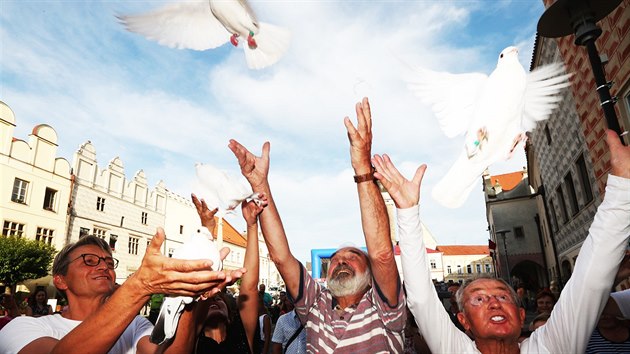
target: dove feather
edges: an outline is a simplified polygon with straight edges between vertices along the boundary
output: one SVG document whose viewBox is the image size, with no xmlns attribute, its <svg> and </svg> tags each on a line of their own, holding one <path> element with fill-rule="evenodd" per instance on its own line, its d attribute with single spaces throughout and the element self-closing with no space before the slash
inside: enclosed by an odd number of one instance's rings
<svg viewBox="0 0 630 354">
<path fill-rule="evenodd" d="M 257 49 L 250 49 L 249 46 L 243 46 L 245 51 L 246 59 L 249 68 L 254 69 L 261 69 L 277 62 L 282 57 L 289 47 L 291 36 L 289 31 L 281 27 L 262 22 L 259 25 L 259 33 L 256 35 Z"/>
<path fill-rule="evenodd" d="M 453 74 L 445 72 L 439 72 L 421 68 L 416 68 L 412 78 L 408 79 L 408 86 L 425 104 L 430 105 L 439 123 L 440 127 L 446 136 L 451 138 L 466 132 L 472 118 L 472 113 L 477 97 L 488 79 L 487 75 L 480 73 Z"/>
<path fill-rule="evenodd" d="M 117 16 L 128 31 L 137 33 L 168 47 L 182 49 L 205 50 L 218 47 L 229 41 L 230 34 L 212 13 L 208 1 L 187 1 L 170 4 L 146 14 Z"/>
</svg>

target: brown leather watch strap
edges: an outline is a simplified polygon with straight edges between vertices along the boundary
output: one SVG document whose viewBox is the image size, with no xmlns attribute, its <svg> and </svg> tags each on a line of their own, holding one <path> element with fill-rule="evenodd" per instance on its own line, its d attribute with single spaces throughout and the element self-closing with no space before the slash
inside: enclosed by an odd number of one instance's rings
<svg viewBox="0 0 630 354">
<path fill-rule="evenodd" d="M 373 181 L 375 180 L 374 175 L 374 170 L 369 173 L 361 175 L 355 175 L 354 178 L 355 183 L 360 183 L 369 181 Z"/>
</svg>

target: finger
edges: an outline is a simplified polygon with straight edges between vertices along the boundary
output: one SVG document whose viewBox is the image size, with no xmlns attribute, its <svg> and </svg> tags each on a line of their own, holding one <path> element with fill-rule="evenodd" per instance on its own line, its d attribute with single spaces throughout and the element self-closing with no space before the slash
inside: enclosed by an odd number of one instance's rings
<svg viewBox="0 0 630 354">
<path fill-rule="evenodd" d="M 263 144 L 262 151 L 262 153 L 261 158 L 264 160 L 269 160 L 270 150 L 270 143 L 271 142 L 267 141 Z"/>
<path fill-rule="evenodd" d="M 608 146 L 611 151 L 616 148 L 617 148 L 623 145 L 622 144 L 620 138 L 615 131 L 609 129 L 605 132 L 607 133 L 607 137 L 606 138 Z"/>
<path fill-rule="evenodd" d="M 150 253 L 148 252 L 151 251 L 151 253 L 160 253 L 161 255 L 161 247 L 165 239 L 165 234 L 163 229 L 164 228 L 158 227 L 154 236 L 151 240 L 151 241 L 148 248 L 147 249 L 146 253 Z"/>
<path fill-rule="evenodd" d="M 379 172 L 375 172 L 374 175 L 374 177 L 378 179 L 381 183 L 385 189 L 389 191 L 389 190 L 392 185 L 392 183 L 380 173 Z"/>
<path fill-rule="evenodd" d="M 419 166 L 412 180 L 413 183 L 417 185 L 420 185 L 422 181 L 424 174 L 427 168 L 427 165 L 425 164 L 421 164 L 423 165 Z"/>
<path fill-rule="evenodd" d="M 227 247 L 223 247 L 220 251 L 220 256 L 221 260 L 224 260 L 230 252 L 230 249 Z"/>
<path fill-rule="evenodd" d="M 366 122 L 366 116 L 365 118 L 363 107 L 361 102 L 357 103 L 356 102 L 355 108 L 357 120 L 357 129 L 359 132 L 363 132 L 367 129 Z"/>
<path fill-rule="evenodd" d="M 371 109 L 368 98 L 364 97 L 362 101 L 362 108 L 363 114 L 366 120 L 366 128 L 370 131 L 372 126 L 371 115 Z"/>
<path fill-rule="evenodd" d="M 354 139 L 354 138 L 358 133 L 356 128 L 355 128 L 353 124 L 347 116 L 345 117 L 344 118 L 344 124 L 347 130 L 348 136 L 350 141 L 352 142 Z"/>
<path fill-rule="evenodd" d="M 392 181 L 401 185 L 405 182 L 405 178 L 399 171 L 395 166 L 391 160 L 391 159 L 387 154 L 383 154 L 383 158 L 385 169 L 387 172 L 391 177 Z"/>
<path fill-rule="evenodd" d="M 200 202 L 196 195 L 193 193 L 191 193 L 191 198 L 193 203 L 197 209 L 198 213 L 199 212 L 200 206 Z"/>
</svg>

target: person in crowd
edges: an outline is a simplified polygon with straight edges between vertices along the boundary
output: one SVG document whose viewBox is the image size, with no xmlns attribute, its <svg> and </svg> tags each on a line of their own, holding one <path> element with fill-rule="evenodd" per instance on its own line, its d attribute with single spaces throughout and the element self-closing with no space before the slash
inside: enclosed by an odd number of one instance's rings
<svg viewBox="0 0 630 354">
<path fill-rule="evenodd" d="M 17 303 L 13 294 L 7 293 L 3 293 L 5 294 L 0 294 L 0 308 L 2 308 L 2 312 L 0 312 L 0 330 L 13 319 L 21 315 Z"/>
<path fill-rule="evenodd" d="M 419 212 L 420 185 L 427 165 L 420 166 L 410 182 L 400 174 L 387 155 L 375 155 L 373 161 L 377 171 L 375 175 L 389 193 L 397 206 L 402 266 L 407 290 L 407 301 L 419 327 L 433 353 L 583 353 L 600 313 L 606 302 L 618 267 L 624 256 L 630 232 L 630 147 L 623 146 L 618 136 L 610 129 L 607 133 L 607 143 L 610 151 L 611 173 L 608 177 L 605 197 L 596 214 L 588 235 L 583 244 L 571 277 L 545 325 L 537 329 L 519 345 L 518 341 L 525 318 L 525 311 L 519 307 L 518 298 L 513 288 L 503 280 L 484 277 L 464 283 L 457 294 L 461 312 L 457 315 L 464 327 L 472 333 L 474 340 L 457 330 L 443 310 L 432 286 L 422 234 Z"/>
<path fill-rule="evenodd" d="M 43 288 L 37 288 L 33 294 L 29 298 L 29 303 L 26 309 L 26 316 L 38 317 L 53 314 L 53 310 L 51 306 L 47 303 L 48 297 L 46 290 Z"/>
<path fill-rule="evenodd" d="M 538 314 L 547 313 L 551 313 L 552 310 L 556 302 L 556 298 L 554 294 L 548 289 L 543 289 L 537 293 L 536 298 L 536 311 Z"/>
<path fill-rule="evenodd" d="M 620 316 L 620 310 L 617 301 L 630 301 L 629 296 L 619 297 L 610 296 L 600 316 L 596 327 L 591 336 L 586 349 L 585 354 L 629 353 L 630 353 L 630 328 L 627 320 Z"/>
<path fill-rule="evenodd" d="M 294 307 L 291 301 L 287 299 L 284 303 L 284 307 L 287 311 L 279 317 L 275 327 L 272 339 L 272 354 L 306 354 L 306 332 L 299 318 L 295 312 Z"/>
<path fill-rule="evenodd" d="M 271 308 L 273 301 L 273 297 L 267 292 L 266 291 L 266 286 L 264 283 L 260 283 L 262 284 L 259 284 L 259 293 L 262 294 L 263 298 L 264 305 L 268 310 Z"/>
<path fill-rule="evenodd" d="M 199 354 L 206 353 L 252 353 L 254 349 L 259 307 L 259 298 L 257 286 L 259 279 L 258 216 L 266 204 L 266 196 L 260 195 L 263 202 L 260 206 L 253 201 L 242 203 L 242 213 L 247 225 L 247 240 L 244 258 L 244 266 L 248 271 L 241 278 L 239 297 L 236 303 L 223 291 L 210 299 L 207 314 L 198 338 L 195 353 Z M 201 219 L 201 224 L 214 234 L 216 225 L 215 215 L 218 209 L 210 210 L 203 199 L 198 199 L 193 193 L 192 200 Z M 239 311 L 234 311 L 235 306 Z"/>
<path fill-rule="evenodd" d="M 356 247 L 343 247 L 332 255 L 327 276 L 327 288 L 322 287 L 309 274 L 306 269 L 291 253 L 283 226 L 271 192 L 268 179 L 270 142 L 264 143 L 261 156 L 256 156 L 235 140 L 230 141 L 229 146 L 238 160 L 242 172 L 255 192 L 264 192 L 270 202 L 260 215 L 262 232 L 270 254 L 285 283 L 288 295 L 293 299 L 298 316 L 305 325 L 308 339 L 307 348 L 309 352 L 323 353 L 327 352 L 346 353 L 369 350 L 373 352 L 402 352 L 403 331 L 406 317 L 404 296 L 394 257 L 386 208 L 378 186 L 375 182 L 371 162 L 372 125 L 369 101 L 365 98 L 356 107 L 358 126 L 354 126 L 347 116 L 344 120 L 350 143 L 350 156 L 357 186 L 362 224 L 367 248 L 367 253 Z"/>
<path fill-rule="evenodd" d="M 516 291 L 521 307 L 527 312 L 529 309 L 529 303 L 528 292 L 524 284 L 523 283 L 519 283 L 516 287 Z M 555 300 L 555 295 L 554 298 Z"/>
<path fill-rule="evenodd" d="M 538 328 L 544 325 L 548 320 L 551 314 L 547 313 L 543 313 L 538 315 L 531 321 L 531 322 L 529 326 L 530 333 L 534 331 Z"/>
<path fill-rule="evenodd" d="M 194 302 L 187 306 L 180 319 L 174 339 L 159 346 L 148 341 L 154 325 L 138 314 L 153 293 L 164 293 L 173 295 L 197 297 L 203 295 L 206 299 L 241 276 L 246 270 L 240 269 L 230 272 L 212 270 L 212 260 L 182 260 L 166 257 L 159 251 L 165 239 L 164 229 L 159 228 L 150 243 L 139 267 L 123 284 L 114 291 L 118 260 L 112 257 L 112 250 L 106 241 L 93 235 L 85 236 L 63 248 L 55 257 L 52 270 L 54 286 L 68 299 L 68 310 L 62 313 L 36 318 L 25 316 L 14 319 L 0 331 L 0 353 L 83 353 L 88 352 L 107 353 L 154 353 L 158 352 L 189 353 L 194 349 L 197 322 L 201 322 L 200 314 L 207 313 L 207 301 Z M 221 253 L 222 259 L 228 255 L 229 249 L 224 248 Z"/>
<path fill-rule="evenodd" d="M 264 303 L 264 293 L 259 292 L 258 297 L 259 298 L 258 305 L 258 326 L 256 332 L 257 335 L 254 344 L 254 354 L 269 354 L 271 346 L 272 326 L 271 316 L 270 315 L 267 308 Z"/>
</svg>

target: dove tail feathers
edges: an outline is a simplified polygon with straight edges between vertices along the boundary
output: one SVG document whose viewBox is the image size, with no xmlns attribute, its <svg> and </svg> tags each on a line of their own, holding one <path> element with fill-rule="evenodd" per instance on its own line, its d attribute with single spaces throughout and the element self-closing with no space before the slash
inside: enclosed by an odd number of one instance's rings
<svg viewBox="0 0 630 354">
<path fill-rule="evenodd" d="M 481 163 L 474 158 L 468 159 L 465 153 L 462 153 L 457 161 L 453 165 L 442 179 L 436 184 L 432 190 L 432 198 L 444 207 L 453 208 L 458 208 L 464 204 L 472 190 L 481 181 L 479 178 L 487 167 L 482 161 Z"/>
<path fill-rule="evenodd" d="M 246 44 L 244 47 L 247 64 L 250 69 L 261 69 L 276 63 L 284 54 L 287 50 L 289 46 L 291 38 L 291 33 L 286 29 L 273 25 L 261 22 L 259 25 L 259 31 L 254 37 L 257 44 L 257 48 L 251 50 Z"/>
</svg>

